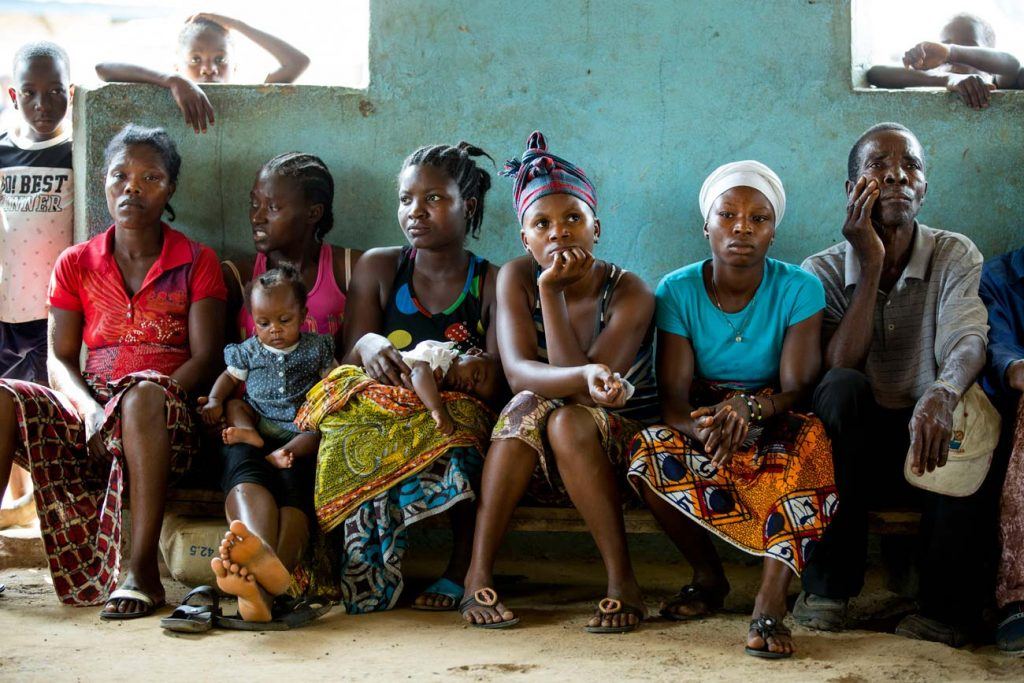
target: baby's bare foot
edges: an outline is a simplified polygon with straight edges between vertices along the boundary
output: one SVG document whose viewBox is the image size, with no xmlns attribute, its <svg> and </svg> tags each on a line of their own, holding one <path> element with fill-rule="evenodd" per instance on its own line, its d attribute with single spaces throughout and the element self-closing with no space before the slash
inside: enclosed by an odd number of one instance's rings
<svg viewBox="0 0 1024 683">
<path fill-rule="evenodd" d="M 275 467 L 279 469 L 287 469 L 293 467 L 294 457 L 293 452 L 283 449 L 277 449 L 266 456 L 266 460 Z"/>
<path fill-rule="evenodd" d="M 225 444 L 231 445 L 235 444 L 244 443 L 259 448 L 264 445 L 264 441 L 257 430 L 249 428 L 235 427 L 227 427 L 222 432 L 222 438 Z"/>
</svg>

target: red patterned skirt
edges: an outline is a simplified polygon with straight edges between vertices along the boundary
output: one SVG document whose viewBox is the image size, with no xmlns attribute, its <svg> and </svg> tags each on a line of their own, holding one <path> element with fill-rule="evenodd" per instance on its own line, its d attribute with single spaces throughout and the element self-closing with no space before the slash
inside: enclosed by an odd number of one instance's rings
<svg viewBox="0 0 1024 683">
<path fill-rule="evenodd" d="M 166 395 L 167 421 L 171 450 L 170 467 L 172 480 L 184 473 L 189 466 L 196 441 L 185 391 L 169 377 L 152 372 L 137 372 L 108 383 L 88 373 L 85 378 L 97 401 L 104 406 L 106 419 L 101 429 L 102 439 L 111 458 L 97 458 L 86 447 L 84 423 L 66 396 L 43 386 L 15 380 L 0 380 L 0 387 L 13 395 L 18 433 L 13 461 L 30 471 L 43 539 L 55 590 L 63 603 L 78 606 L 101 604 L 116 586 L 120 566 L 121 512 L 128 485 L 122 444 L 120 402 L 127 391 L 144 380 L 162 386 Z"/>
</svg>

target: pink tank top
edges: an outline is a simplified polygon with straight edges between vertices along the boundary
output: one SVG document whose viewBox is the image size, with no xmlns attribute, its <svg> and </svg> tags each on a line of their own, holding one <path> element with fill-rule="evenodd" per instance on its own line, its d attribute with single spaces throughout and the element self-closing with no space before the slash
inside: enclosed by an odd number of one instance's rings
<svg viewBox="0 0 1024 683">
<path fill-rule="evenodd" d="M 316 281 L 307 298 L 307 315 L 301 331 L 336 336 L 343 325 L 346 296 L 337 284 L 334 274 L 332 246 L 325 243 L 321 247 Z M 244 339 L 253 335 L 255 328 L 254 322 L 248 310 L 243 306 L 239 313 L 239 325 Z M 266 272 L 266 255 L 257 252 L 252 273 L 253 279 Z M 347 286 L 351 270 L 350 263 L 350 251 L 346 249 L 345 277 Z"/>
</svg>

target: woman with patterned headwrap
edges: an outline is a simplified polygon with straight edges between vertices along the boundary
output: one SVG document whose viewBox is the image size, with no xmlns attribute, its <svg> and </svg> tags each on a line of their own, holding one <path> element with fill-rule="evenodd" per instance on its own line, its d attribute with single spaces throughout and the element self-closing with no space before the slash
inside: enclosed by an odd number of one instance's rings
<svg viewBox="0 0 1024 683">
<path fill-rule="evenodd" d="M 534 132 L 521 159 L 508 162 L 505 174 L 515 176 L 514 203 L 521 226 L 520 239 L 527 254 L 506 264 L 498 274 L 498 346 L 511 388 L 518 393 L 500 414 L 485 461 L 472 558 L 460 610 L 470 625 L 498 629 L 518 623 L 518 618 L 501 603 L 493 587 L 493 562 L 513 511 L 524 493 L 549 501 L 570 499 L 581 513 L 596 542 L 608 573 L 607 593 L 586 630 L 599 633 L 634 630 L 647 612 L 628 557 L 620 502 L 625 446 L 657 407 L 652 364 L 653 295 L 640 278 L 592 255 L 602 230 L 594 187 L 581 169 L 548 151 L 542 134 Z"/>
<path fill-rule="evenodd" d="M 797 267 L 765 257 L 786 208 L 782 182 L 770 168 L 753 160 L 722 165 L 706 179 L 700 193 L 704 237 L 708 239 L 713 257 L 667 274 L 657 288 L 658 382 L 664 424 L 645 429 L 631 444 L 629 480 L 694 569 L 693 579 L 661 607 L 661 615 L 674 620 L 698 619 L 720 608 L 730 588 L 707 529 L 749 553 L 765 557 L 763 575 L 746 644 L 747 654 L 771 658 L 790 657 L 794 649 L 790 632 L 783 624 L 789 580 L 802 570 L 809 553 L 833 515 L 837 504 L 829 442 L 820 419 L 794 410 L 804 402 L 817 380 L 821 363 L 820 339 L 824 292 L 818 279 Z"/>
</svg>

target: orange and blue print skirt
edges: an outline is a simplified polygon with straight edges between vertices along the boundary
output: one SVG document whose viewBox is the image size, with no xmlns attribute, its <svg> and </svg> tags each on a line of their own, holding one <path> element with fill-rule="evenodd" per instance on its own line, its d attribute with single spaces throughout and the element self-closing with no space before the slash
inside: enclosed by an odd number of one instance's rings
<svg viewBox="0 0 1024 683">
<path fill-rule="evenodd" d="M 688 518 L 747 553 L 779 560 L 800 575 L 812 550 L 835 515 L 838 505 L 830 443 L 821 420 L 811 414 L 788 412 L 767 420 L 760 435 L 725 466 L 716 469 L 701 444 L 667 425 L 654 425 L 640 432 L 630 444 L 628 480 L 637 491 L 645 485 Z M 694 387 L 698 406 L 715 404 L 737 392 L 709 386 Z"/>
</svg>

